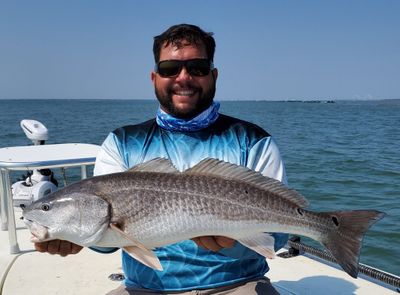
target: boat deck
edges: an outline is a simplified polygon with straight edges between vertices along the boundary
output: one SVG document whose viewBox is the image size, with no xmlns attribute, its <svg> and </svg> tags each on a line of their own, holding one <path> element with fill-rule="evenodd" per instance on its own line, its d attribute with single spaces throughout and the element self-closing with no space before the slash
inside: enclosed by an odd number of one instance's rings
<svg viewBox="0 0 400 295">
<path fill-rule="evenodd" d="M 8 231 L 0 231 L 0 294 L 7 295 L 29 294 L 34 295 L 56 294 L 65 295 L 91 294 L 95 295 L 104 294 L 113 289 L 118 287 L 121 282 L 109 280 L 109 275 L 116 273 L 122 273 L 120 262 L 120 251 L 112 254 L 102 254 L 86 249 L 82 250 L 79 254 L 66 257 L 39 253 L 34 250 L 33 245 L 29 240 L 31 235 L 18 217 L 22 215 L 19 209 L 15 209 L 18 240 L 22 252 L 18 254 L 9 254 Z M 271 270 L 268 274 L 273 284 L 281 294 L 382 294 L 398 294 L 394 288 L 387 288 L 363 277 L 354 280 L 343 271 L 314 259 L 302 255 L 286 259 L 278 257 L 269 261 Z"/>
</svg>

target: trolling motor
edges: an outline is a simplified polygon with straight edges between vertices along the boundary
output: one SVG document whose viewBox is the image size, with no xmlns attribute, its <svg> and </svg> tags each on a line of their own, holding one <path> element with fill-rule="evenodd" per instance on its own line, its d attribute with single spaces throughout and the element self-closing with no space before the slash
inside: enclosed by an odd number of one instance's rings
<svg viewBox="0 0 400 295">
<path fill-rule="evenodd" d="M 34 145 L 44 145 L 46 140 L 48 139 L 48 130 L 41 122 L 34 120 L 29 120 L 25 119 L 20 122 L 20 125 L 26 136 L 32 141 Z"/>
<path fill-rule="evenodd" d="M 51 169 L 42 169 L 38 170 L 36 169 L 32 171 L 28 171 L 27 175 L 23 175 L 21 179 L 12 185 L 13 202 L 15 207 L 24 207 L 41 198 L 57 190 L 58 184 Z M 26 136 L 32 141 L 34 145 L 44 145 L 46 140 L 48 139 L 48 130 L 41 122 L 34 120 L 21 120 L 20 125 Z"/>
</svg>

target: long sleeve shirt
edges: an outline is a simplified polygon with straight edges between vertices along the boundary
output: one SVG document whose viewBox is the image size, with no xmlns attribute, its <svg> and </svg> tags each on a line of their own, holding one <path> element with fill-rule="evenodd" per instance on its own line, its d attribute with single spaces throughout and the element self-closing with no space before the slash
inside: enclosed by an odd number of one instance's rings
<svg viewBox="0 0 400 295">
<path fill-rule="evenodd" d="M 246 167 L 260 172 L 264 175 L 278 180 L 286 184 L 286 178 L 284 166 L 277 145 L 271 136 L 261 128 L 251 123 L 227 116 L 221 114 L 215 123 L 204 129 L 193 132 L 184 132 L 170 131 L 159 127 L 154 119 L 140 124 L 122 127 L 110 133 L 104 142 L 96 161 L 94 173 L 98 175 L 124 171 L 136 165 L 158 157 L 166 158 L 170 160 L 178 170 L 183 171 L 192 167 L 205 158 L 214 158 Z M 252 278 L 263 276 L 269 269 L 265 258 L 237 242 L 234 247 L 223 249 L 217 252 L 209 251 L 197 246 L 192 240 L 187 240 L 174 244 L 154 249 L 163 267 L 164 271 L 158 271 L 145 266 L 122 251 L 122 264 L 126 279 L 125 285 L 164 291 L 177 291 L 212 288 L 235 283 Z M 275 250 L 284 246 L 288 238 L 287 234 L 274 233 L 275 243 Z"/>
</svg>

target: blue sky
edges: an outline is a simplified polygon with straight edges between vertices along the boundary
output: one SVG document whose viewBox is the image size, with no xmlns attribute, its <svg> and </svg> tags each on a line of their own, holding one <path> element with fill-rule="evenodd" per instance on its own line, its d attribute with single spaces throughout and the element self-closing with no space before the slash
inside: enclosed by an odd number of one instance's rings
<svg viewBox="0 0 400 295">
<path fill-rule="evenodd" d="M 153 67 L 152 44 L 154 37 L 171 25 L 183 22 L 197 24 L 205 30 L 214 32 L 217 44 L 215 64 L 219 71 L 216 98 L 220 100 L 231 99 L 283 100 L 290 99 L 400 99 L 400 1 L 395 0 L 335 1 L 230 1 L 226 0 L 178 1 L 153 1 L 27 0 L 0 0 L 0 99 L 15 98 L 86 98 L 150 99 L 155 97 L 150 79 L 150 72 Z"/>
</svg>

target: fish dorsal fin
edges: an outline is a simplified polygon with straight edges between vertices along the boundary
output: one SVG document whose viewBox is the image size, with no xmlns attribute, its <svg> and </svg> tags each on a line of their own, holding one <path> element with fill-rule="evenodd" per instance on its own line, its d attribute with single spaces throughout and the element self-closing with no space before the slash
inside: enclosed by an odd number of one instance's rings
<svg viewBox="0 0 400 295">
<path fill-rule="evenodd" d="M 212 175 L 227 179 L 230 179 L 249 183 L 258 187 L 258 188 L 272 192 L 302 208 L 308 207 L 309 203 L 306 198 L 296 191 L 287 187 L 279 181 L 265 176 L 260 173 L 245 167 L 211 158 L 208 158 L 203 160 L 193 167 L 185 171 L 183 173 L 202 175 Z"/>
<path fill-rule="evenodd" d="M 154 172 L 171 173 L 175 173 L 179 172 L 169 159 L 162 158 L 156 158 L 149 161 L 142 163 L 138 164 L 132 168 L 127 171 L 129 172 Z"/>
</svg>

